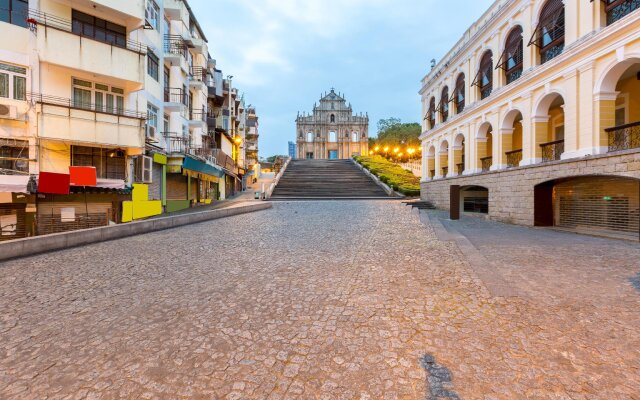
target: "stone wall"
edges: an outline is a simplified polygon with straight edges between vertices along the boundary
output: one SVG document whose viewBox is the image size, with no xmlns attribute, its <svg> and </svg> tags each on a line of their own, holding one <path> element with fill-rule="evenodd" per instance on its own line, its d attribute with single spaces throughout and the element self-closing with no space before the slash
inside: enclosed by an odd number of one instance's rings
<svg viewBox="0 0 640 400">
<path fill-rule="evenodd" d="M 470 186 L 483 186 L 489 190 L 489 218 L 498 221 L 532 226 L 534 222 L 534 187 L 540 183 L 556 179 L 589 175 L 625 176 L 640 179 L 640 153 L 638 149 L 615 153 L 533 165 L 506 170 L 493 171 L 479 174 L 434 180 L 421 183 L 421 198 L 432 202 L 438 209 L 449 209 L 449 193 L 451 185 Z"/>
</svg>

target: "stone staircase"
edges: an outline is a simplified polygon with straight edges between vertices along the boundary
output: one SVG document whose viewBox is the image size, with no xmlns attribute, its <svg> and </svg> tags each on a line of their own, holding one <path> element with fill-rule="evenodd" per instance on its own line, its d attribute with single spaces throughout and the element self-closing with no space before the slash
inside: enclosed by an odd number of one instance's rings
<svg viewBox="0 0 640 400">
<path fill-rule="evenodd" d="M 340 199 L 391 199 L 384 190 L 365 174 L 350 160 L 292 160 L 281 178 L 270 199 L 275 200 L 288 200 L 299 199 L 303 200 Z"/>
</svg>

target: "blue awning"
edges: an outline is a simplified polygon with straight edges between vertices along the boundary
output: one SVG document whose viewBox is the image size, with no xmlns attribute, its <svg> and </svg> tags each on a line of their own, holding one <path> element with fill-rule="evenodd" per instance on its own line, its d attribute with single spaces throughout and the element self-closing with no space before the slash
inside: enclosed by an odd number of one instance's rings
<svg viewBox="0 0 640 400">
<path fill-rule="evenodd" d="M 213 176 L 220 178 L 224 176 L 224 171 L 220 167 L 216 166 L 194 159 L 187 156 L 183 161 L 183 168 L 189 170 Z"/>
</svg>

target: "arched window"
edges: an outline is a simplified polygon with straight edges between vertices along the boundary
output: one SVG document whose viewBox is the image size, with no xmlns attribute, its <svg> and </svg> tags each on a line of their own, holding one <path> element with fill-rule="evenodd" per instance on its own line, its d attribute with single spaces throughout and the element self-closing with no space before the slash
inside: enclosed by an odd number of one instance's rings
<svg viewBox="0 0 640 400">
<path fill-rule="evenodd" d="M 487 98 L 491 94 L 493 87 L 493 56 L 491 51 L 487 50 L 483 55 L 480 62 L 480 66 L 477 73 L 476 77 L 472 86 L 478 86 L 480 93 L 480 98 L 483 99 Z"/>
<path fill-rule="evenodd" d="M 465 104 L 465 75 L 462 73 L 458 75 L 454 92 L 454 103 L 456 108 L 456 112 L 459 114 L 464 110 Z"/>
<path fill-rule="evenodd" d="M 336 115 L 332 114 L 330 116 L 330 121 L 331 123 L 335 123 L 335 116 Z"/>
<path fill-rule="evenodd" d="M 352 135 L 352 142 L 358 142 L 359 140 L 358 136 L 358 132 L 353 132 Z"/>
<path fill-rule="evenodd" d="M 640 1 L 634 0 L 603 0 L 606 14 L 606 22 L 607 26 L 612 24 L 640 7 Z"/>
<path fill-rule="evenodd" d="M 442 120 L 442 122 L 444 122 L 448 119 L 449 113 L 449 90 L 447 86 L 445 86 L 442 91 L 439 109 L 441 114 Z"/>
<path fill-rule="evenodd" d="M 539 47 L 539 50 L 542 64 L 561 54 L 564 48 L 565 36 L 565 12 L 563 0 L 548 0 L 542 9 L 538 24 L 530 41 L 529 45 L 533 44 Z"/>
<path fill-rule="evenodd" d="M 523 67 L 523 37 L 522 35 L 523 31 L 521 26 L 516 26 L 509 34 L 500 60 L 497 66 L 505 71 L 506 83 L 508 84 L 518 79 L 522 75 Z"/>
<path fill-rule="evenodd" d="M 435 125 L 436 109 L 435 101 L 435 97 L 432 97 L 429 104 L 429 109 L 428 109 L 426 118 L 427 118 L 429 125 L 429 129 L 433 129 Z"/>
<path fill-rule="evenodd" d="M 307 135 L 307 142 L 313 142 L 314 140 L 314 133 L 312 132 L 308 132 Z"/>
</svg>

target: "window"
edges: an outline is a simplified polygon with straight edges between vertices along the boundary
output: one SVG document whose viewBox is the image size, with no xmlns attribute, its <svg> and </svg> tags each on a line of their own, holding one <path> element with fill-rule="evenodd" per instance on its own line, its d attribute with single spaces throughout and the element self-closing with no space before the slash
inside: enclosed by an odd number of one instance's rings
<svg viewBox="0 0 640 400">
<path fill-rule="evenodd" d="M 604 0 L 605 6 L 606 17 L 606 21 L 607 25 L 610 25 L 624 17 L 635 10 L 640 8 L 640 0 Z"/>
<path fill-rule="evenodd" d="M 119 47 L 126 48 L 126 29 L 124 26 L 118 25 L 102 19 L 80 12 L 76 10 L 72 10 L 72 32 L 79 35 L 87 37 Z"/>
<path fill-rule="evenodd" d="M 358 132 L 352 132 L 352 142 L 358 142 L 359 138 L 358 140 Z"/>
<path fill-rule="evenodd" d="M 0 139 L 0 170 L 7 170 L 23 172 L 29 172 L 29 145 L 27 141 L 11 140 L 4 144 L 2 139 Z"/>
<path fill-rule="evenodd" d="M 522 75 L 523 67 L 523 43 L 522 28 L 518 26 L 509 33 L 505 46 L 505 49 L 498 63 L 498 67 L 504 70 L 507 84 L 508 84 L 516 80 Z"/>
<path fill-rule="evenodd" d="M 429 108 L 427 113 L 427 117 L 426 117 L 429 123 L 429 129 L 432 129 L 435 125 L 436 108 L 435 103 L 435 97 L 432 97 L 430 101 Z"/>
<path fill-rule="evenodd" d="M 27 28 L 28 3 L 28 0 L 0 0 L 0 21 Z"/>
<path fill-rule="evenodd" d="M 465 104 L 465 75 L 461 73 L 458 76 L 453 96 L 454 100 L 454 103 L 456 107 L 456 113 L 460 113 L 464 110 Z"/>
<path fill-rule="evenodd" d="M 169 116 L 168 114 L 164 114 L 163 119 L 163 132 L 169 132 Z"/>
<path fill-rule="evenodd" d="M 91 166 L 96 167 L 96 173 L 98 178 L 109 179 L 126 179 L 126 164 L 124 151 L 117 149 L 105 149 L 93 147 L 77 146 L 71 146 L 71 166 Z"/>
<path fill-rule="evenodd" d="M 565 24 L 565 16 L 563 0 L 548 0 L 542 9 L 538 24 L 528 45 L 536 45 L 539 49 L 542 64 L 561 54 L 564 48 Z"/>
<path fill-rule="evenodd" d="M 158 125 L 158 115 L 159 109 L 149 102 L 147 105 L 147 124 L 148 126 L 152 126 L 157 129 Z"/>
<path fill-rule="evenodd" d="M 621 94 L 616 98 L 615 114 L 615 126 L 621 126 L 627 124 L 629 119 L 628 116 L 628 108 L 627 106 L 629 102 L 629 93 Z"/>
<path fill-rule="evenodd" d="M 73 78 L 73 101 L 74 107 L 92 110 L 105 113 L 120 114 L 124 111 L 124 90 L 120 88 L 98 83 L 93 83 L 89 81 Z"/>
<path fill-rule="evenodd" d="M 314 136 L 313 132 L 308 132 L 307 135 L 307 142 L 313 142 Z"/>
<path fill-rule="evenodd" d="M 478 86 L 480 93 L 480 98 L 484 99 L 490 96 L 493 88 L 493 63 L 492 52 L 489 50 L 484 53 L 484 54 L 480 62 L 480 67 L 477 74 L 472 86 Z"/>
<path fill-rule="evenodd" d="M 333 123 L 335 123 L 335 115 L 333 114 L 331 114 L 330 118 L 330 122 Z"/>
<path fill-rule="evenodd" d="M 449 92 L 448 87 L 445 86 L 442 91 L 439 109 L 441 114 L 442 120 L 444 122 L 448 119 L 449 113 Z"/>
<path fill-rule="evenodd" d="M 12 98 L 16 100 L 26 100 L 26 68 L 0 63 L 0 97 L 8 98 Z"/>
<path fill-rule="evenodd" d="M 147 24 L 157 30 L 158 28 L 159 11 L 159 7 L 154 0 L 147 0 L 146 5 L 145 13 L 145 17 Z"/>
<path fill-rule="evenodd" d="M 148 49 L 147 58 L 147 69 L 148 75 L 150 75 L 154 80 L 159 81 L 159 60 L 157 56 L 155 55 L 151 49 Z"/>
<path fill-rule="evenodd" d="M 335 131 L 330 131 L 329 134 L 329 142 L 336 142 L 337 140 L 337 136 Z"/>
</svg>

